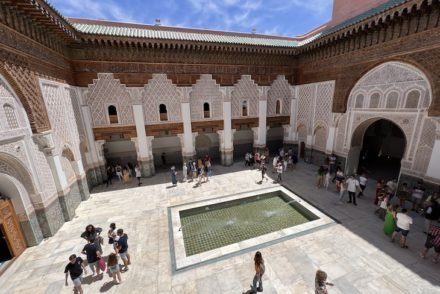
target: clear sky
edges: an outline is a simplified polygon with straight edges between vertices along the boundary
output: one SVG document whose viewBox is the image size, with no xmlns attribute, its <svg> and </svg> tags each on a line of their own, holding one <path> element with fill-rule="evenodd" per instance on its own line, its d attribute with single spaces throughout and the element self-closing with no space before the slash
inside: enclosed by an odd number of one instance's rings
<svg viewBox="0 0 440 294">
<path fill-rule="evenodd" d="M 160 19 L 163 25 L 245 32 L 251 32 L 255 26 L 257 33 L 278 35 L 293 36 L 305 33 L 329 20 L 332 13 L 332 0 L 47 0 L 66 17 L 74 17 L 111 20 L 127 22 L 154 24 L 156 18 Z"/>
</svg>

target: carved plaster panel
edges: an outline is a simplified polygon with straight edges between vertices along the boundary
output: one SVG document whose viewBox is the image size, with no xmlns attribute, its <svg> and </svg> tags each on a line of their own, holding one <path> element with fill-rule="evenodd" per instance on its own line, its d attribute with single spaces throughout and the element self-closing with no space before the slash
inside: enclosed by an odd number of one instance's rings
<svg viewBox="0 0 440 294">
<path fill-rule="evenodd" d="M 242 110 L 243 102 L 246 101 L 247 103 L 247 109 L 248 113 L 247 116 L 254 117 L 258 116 L 259 96 L 258 85 L 253 81 L 249 75 L 243 75 L 236 85 L 234 85 L 231 95 L 232 99 L 232 118 L 238 118 L 242 117 Z"/>
<path fill-rule="evenodd" d="M 190 95 L 190 102 L 191 116 L 192 120 L 204 120 L 203 109 L 204 103 L 209 103 L 210 109 L 210 119 L 223 119 L 223 99 L 220 87 L 212 77 L 212 75 L 208 74 L 202 74 L 200 78 L 192 88 L 192 90 L 189 95 Z"/>
<path fill-rule="evenodd" d="M 281 105 L 281 111 L 280 115 L 290 115 L 290 105 L 292 97 L 290 85 L 283 75 L 279 75 L 273 83 L 268 91 L 268 99 L 267 114 L 271 116 L 277 115 L 276 112 L 276 101 L 280 99 Z"/>
</svg>

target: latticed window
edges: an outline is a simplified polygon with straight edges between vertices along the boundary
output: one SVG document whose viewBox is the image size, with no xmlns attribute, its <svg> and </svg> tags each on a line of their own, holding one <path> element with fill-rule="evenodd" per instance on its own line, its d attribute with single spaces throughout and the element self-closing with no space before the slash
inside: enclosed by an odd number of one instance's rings
<svg viewBox="0 0 440 294">
<path fill-rule="evenodd" d="M 417 108 L 419 103 L 420 96 L 420 92 L 415 90 L 414 90 L 410 92 L 407 97 L 405 108 Z"/>
<path fill-rule="evenodd" d="M 161 104 L 159 105 L 160 121 L 166 121 L 168 120 L 167 115 L 167 108 L 165 104 Z"/>
<path fill-rule="evenodd" d="M 117 110 L 115 106 L 114 105 L 110 105 L 108 108 L 108 112 L 110 123 L 111 124 L 118 124 L 118 119 Z"/>
<path fill-rule="evenodd" d="M 209 103 L 205 102 L 203 106 L 203 110 L 204 118 L 210 118 L 210 107 Z"/>
<path fill-rule="evenodd" d="M 243 101 L 242 104 L 242 116 L 248 116 L 248 108 L 247 101 Z"/>
<path fill-rule="evenodd" d="M 9 128 L 14 129 L 14 128 L 18 128 L 19 126 L 15 113 L 14 108 L 11 106 L 7 104 L 6 103 L 3 107 Z"/>
<path fill-rule="evenodd" d="M 276 114 L 281 114 L 281 102 L 282 101 L 278 100 L 276 102 Z"/>
</svg>

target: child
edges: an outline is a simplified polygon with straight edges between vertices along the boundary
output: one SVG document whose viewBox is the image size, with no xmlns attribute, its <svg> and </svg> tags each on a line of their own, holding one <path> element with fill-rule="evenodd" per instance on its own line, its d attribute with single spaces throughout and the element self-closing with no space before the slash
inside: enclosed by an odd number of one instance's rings
<svg viewBox="0 0 440 294">
<path fill-rule="evenodd" d="M 333 284 L 331 283 L 326 282 L 327 278 L 327 273 L 321 270 L 317 270 L 315 277 L 315 293 L 318 294 L 327 294 L 328 292 L 326 286 L 333 286 Z"/>
<path fill-rule="evenodd" d="M 108 257 L 107 265 L 110 272 L 112 274 L 113 280 L 116 284 L 118 284 L 122 282 L 121 278 L 119 265 L 118 260 L 116 253 L 111 253 Z"/>
</svg>

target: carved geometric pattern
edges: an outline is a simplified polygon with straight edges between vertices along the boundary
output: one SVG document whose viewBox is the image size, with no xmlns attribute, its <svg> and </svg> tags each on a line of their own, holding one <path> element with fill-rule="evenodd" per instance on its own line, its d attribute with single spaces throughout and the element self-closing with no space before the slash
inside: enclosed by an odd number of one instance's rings
<svg viewBox="0 0 440 294">
<path fill-rule="evenodd" d="M 290 86 L 288 82 L 285 78 L 285 76 L 278 76 L 276 80 L 272 84 L 268 92 L 268 97 L 267 114 L 271 116 L 276 115 L 276 101 L 279 100 L 281 101 L 281 115 L 290 115 L 290 111 L 291 95 Z"/>
<path fill-rule="evenodd" d="M 38 178 L 41 184 L 42 192 L 46 199 L 50 197 L 57 192 L 53 176 L 51 170 L 44 154 L 44 153 L 39 150 L 37 144 L 32 144 L 34 150 L 30 150 L 33 159 L 33 163 L 38 169 Z"/>
<path fill-rule="evenodd" d="M 232 107 L 232 117 L 237 118 L 242 117 L 242 103 L 247 100 L 247 109 L 248 113 L 247 116 L 252 117 L 258 116 L 259 94 L 258 87 L 252 79 L 250 75 L 243 75 L 236 85 L 234 85 L 233 90 L 231 95 L 232 97 L 231 105 Z"/>
<path fill-rule="evenodd" d="M 331 120 L 332 106 L 333 102 L 334 90 L 334 83 L 330 83 L 319 83 L 317 86 L 317 93 L 315 105 L 315 115 L 314 122 L 315 120 L 314 126 L 319 125 L 318 120 L 322 126 L 328 127 Z"/>
<path fill-rule="evenodd" d="M 34 72 L 20 65 L 4 63 L 4 69 L 11 77 L 14 81 L 24 100 L 21 101 L 25 109 L 30 122 L 31 127 L 34 132 L 40 132 L 50 130 L 50 122 L 44 106 L 44 102 L 38 85 L 37 78 Z"/>
<path fill-rule="evenodd" d="M 171 80 L 167 78 L 167 74 L 153 74 L 152 78 L 144 88 L 142 95 L 146 122 L 151 123 L 160 122 L 159 104 L 165 104 L 167 111 L 167 117 L 168 121 L 174 122 L 182 120 L 181 109 L 181 94 L 178 90 L 177 86 L 173 84 Z"/>
<path fill-rule="evenodd" d="M 346 125 L 347 121 L 347 116 L 345 113 L 340 119 L 337 128 L 336 149 L 339 152 L 343 152 L 344 142 Z"/>
<path fill-rule="evenodd" d="M 327 134 L 326 129 L 323 127 L 319 127 L 317 128 L 316 128 L 314 136 L 314 149 L 325 151 L 326 146 Z"/>
<path fill-rule="evenodd" d="M 72 104 L 71 89 L 67 88 L 68 85 L 59 86 L 61 85 L 53 83 L 46 81 L 42 83 L 42 91 L 49 117 L 53 130 L 54 142 L 57 149 L 57 153 L 61 154 L 63 147 L 69 145 L 77 161 L 80 157 L 79 144 L 79 135 L 73 108 Z"/>
<path fill-rule="evenodd" d="M 431 157 L 432 152 L 432 148 L 430 148 L 426 146 L 418 146 L 417 151 L 414 162 L 413 168 L 414 170 L 422 173 L 426 173 Z"/>
<path fill-rule="evenodd" d="M 379 93 L 375 93 L 371 95 L 370 98 L 369 108 L 378 108 L 380 101 L 381 95 Z"/>
<path fill-rule="evenodd" d="M 300 124 L 302 125 L 299 125 L 297 131 L 298 135 L 298 139 L 301 141 L 305 142 L 307 138 L 307 128 L 304 124 Z"/>
<path fill-rule="evenodd" d="M 356 97 L 355 108 L 361 108 L 363 107 L 364 95 L 362 94 L 358 94 Z"/>
<path fill-rule="evenodd" d="M 73 108 L 74 116 L 78 131 L 79 135 L 85 135 L 85 131 L 80 108 L 80 101 L 77 92 L 72 88 L 69 89 L 70 93 L 71 103 Z"/>
<path fill-rule="evenodd" d="M 220 87 L 212 77 L 212 75 L 208 74 L 202 74 L 196 84 L 192 86 L 192 90 L 190 93 L 190 102 L 191 116 L 192 120 L 203 120 L 203 111 L 204 103 L 209 103 L 210 107 L 211 115 L 210 119 L 222 119 L 223 113 L 223 103 L 222 92 L 220 91 Z"/>
<path fill-rule="evenodd" d="M 388 105 L 388 103 L 382 103 L 385 94 L 391 90 L 398 93 L 398 97 L 404 97 L 404 93 L 409 93 L 410 102 L 403 105 L 403 103 L 397 103 L 397 108 L 415 108 L 419 107 L 428 108 L 431 103 L 431 93 L 428 80 L 422 72 L 413 66 L 407 64 L 396 62 L 388 62 L 376 67 L 359 80 L 352 90 L 348 103 L 348 106 L 355 105 L 356 108 L 361 108 L 360 102 L 358 99 L 359 92 L 369 93 L 370 101 L 368 108 L 377 108 L 377 105 Z M 378 92 L 380 96 L 379 101 L 376 101 L 376 97 L 371 96 Z M 420 107 L 418 103 L 421 97 L 423 102 Z M 417 88 L 417 94 L 411 91 Z"/>
<path fill-rule="evenodd" d="M 313 84 L 304 85 L 298 86 L 298 115 L 297 113 L 298 120 L 301 120 L 305 122 L 306 134 L 310 134 L 309 133 L 311 126 L 311 113 L 313 113 L 312 105 L 313 105 L 315 90 L 315 85 Z"/>
<path fill-rule="evenodd" d="M 63 156 L 60 157 L 61 161 L 62 167 L 66 177 L 66 179 L 69 184 L 76 179 L 75 173 L 72 167 L 71 163 L 69 159 Z"/>
<path fill-rule="evenodd" d="M 125 85 L 121 85 L 120 81 L 114 78 L 112 74 L 106 74 L 100 73 L 98 75 L 98 79 L 93 81 L 93 84 L 88 86 L 87 104 L 89 105 L 94 127 L 101 126 L 108 126 L 109 122 L 107 118 L 107 108 L 109 104 L 114 105 L 117 109 L 119 120 L 119 124 L 126 125 L 130 125 L 134 124 L 131 99 Z"/>
<path fill-rule="evenodd" d="M 9 128 L 12 129 L 18 128 L 19 126 L 18 122 L 16 117 L 14 108 L 10 105 L 8 104 L 4 104 L 3 107 L 4 112 L 8 125 Z"/>
</svg>

